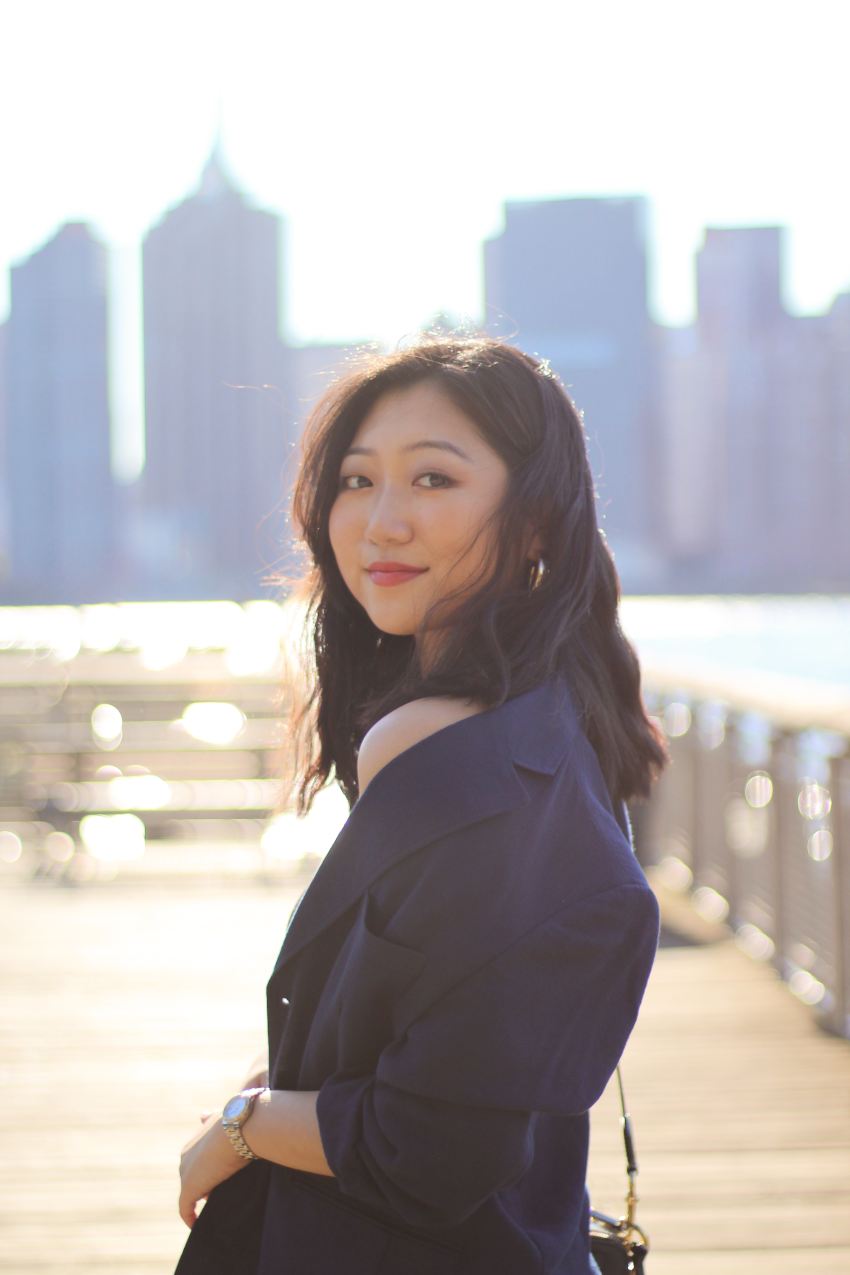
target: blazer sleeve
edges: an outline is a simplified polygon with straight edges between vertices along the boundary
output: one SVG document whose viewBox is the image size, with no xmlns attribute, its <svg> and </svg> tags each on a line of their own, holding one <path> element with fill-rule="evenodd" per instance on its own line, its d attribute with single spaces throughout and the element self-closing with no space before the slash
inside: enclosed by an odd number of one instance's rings
<svg viewBox="0 0 850 1275">
<path fill-rule="evenodd" d="M 635 1022 L 658 943 L 658 906 L 646 884 L 618 885 L 560 909 L 440 997 L 383 1051 L 372 1074 L 332 1074 L 318 1091 L 317 1114 L 324 1152 L 343 1192 L 371 1205 L 388 1206 L 413 1225 L 451 1225 L 462 1221 L 492 1194 L 523 1176 L 533 1157 L 536 1113 L 574 1115 L 585 1112 L 598 1099 L 615 1068 Z"/>
</svg>

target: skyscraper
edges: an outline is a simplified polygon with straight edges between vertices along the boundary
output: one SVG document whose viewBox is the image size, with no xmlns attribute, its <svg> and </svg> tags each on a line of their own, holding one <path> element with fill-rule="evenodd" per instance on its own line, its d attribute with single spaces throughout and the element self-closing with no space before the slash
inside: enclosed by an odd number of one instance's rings
<svg viewBox="0 0 850 1275">
<path fill-rule="evenodd" d="M 45 246 L 11 270 L 11 310 L 8 324 L 6 440 L 10 576 L 5 592 L 16 602 L 79 602 L 110 597 L 114 582 L 111 577 L 115 543 L 114 486 L 111 476 L 107 371 L 106 251 L 84 224 L 65 224 Z"/>
<path fill-rule="evenodd" d="M 250 597 L 261 593 L 262 571 L 279 561 L 290 413 L 282 385 L 282 348 L 279 335 L 279 218 L 250 206 L 231 182 L 217 147 L 206 165 L 197 192 L 167 214 L 144 240 L 143 255 L 146 431 L 146 462 L 141 481 L 141 523 L 137 526 L 136 541 L 150 585 L 165 595 Z"/>
<path fill-rule="evenodd" d="M 646 200 L 637 198 L 585 198 L 507 203 L 504 231 L 485 245 L 486 324 L 488 329 L 551 361 L 583 415 L 599 498 L 600 517 L 627 587 L 638 587 L 657 579 L 658 563 L 654 555 L 653 498 L 656 446 L 653 428 L 654 371 L 652 333 L 647 300 Z"/>
<path fill-rule="evenodd" d="M 9 491 L 8 486 L 9 474 L 8 469 L 6 415 L 7 390 L 6 385 L 6 352 L 8 337 L 8 322 L 0 324 L 0 591 L 4 590 L 8 582 L 10 570 L 9 521 L 8 507 Z"/>
<path fill-rule="evenodd" d="M 659 467 L 657 501 L 662 520 L 661 536 L 670 559 L 669 587 L 693 591 L 706 586 L 716 554 L 718 538 L 717 515 L 718 493 L 715 461 L 717 446 L 713 407 L 711 366 L 697 338 L 696 326 L 666 327 L 659 325 L 656 334 L 659 375 L 658 418 L 660 425 L 662 463 Z"/>
<path fill-rule="evenodd" d="M 703 344 L 723 343 L 732 345 L 754 338 L 760 339 L 780 324 L 785 317 L 782 295 L 782 280 L 784 245 L 784 229 L 779 226 L 707 228 L 696 261 L 699 330 Z"/>
<path fill-rule="evenodd" d="M 671 588 L 729 591 L 803 591 L 846 587 L 850 576 L 850 517 L 846 495 L 850 482 L 850 434 L 848 430 L 850 325 L 842 326 L 840 297 L 828 315 L 793 316 L 786 311 L 782 296 L 784 233 L 782 226 L 709 228 L 696 261 L 698 316 L 693 328 L 665 330 L 661 336 L 663 453 L 669 466 L 664 509 L 671 560 Z"/>
<path fill-rule="evenodd" d="M 781 226 L 708 228 L 696 259 L 698 347 L 705 375 L 701 389 L 708 410 L 701 413 L 703 428 L 710 433 L 700 483 L 713 491 L 713 557 L 719 589 L 780 587 L 773 577 L 767 527 L 775 538 L 781 529 L 773 524 L 773 494 L 782 474 L 782 458 L 786 453 L 783 415 L 776 416 L 771 384 L 778 370 L 778 355 L 789 320 L 782 303 L 783 235 Z"/>
<path fill-rule="evenodd" d="M 836 296 L 828 314 L 830 383 L 828 397 L 828 411 L 832 423 L 831 436 L 828 444 L 830 455 L 827 505 L 831 526 L 826 540 L 820 550 L 831 563 L 836 587 L 850 592 L 850 465 L 850 289 Z"/>
</svg>

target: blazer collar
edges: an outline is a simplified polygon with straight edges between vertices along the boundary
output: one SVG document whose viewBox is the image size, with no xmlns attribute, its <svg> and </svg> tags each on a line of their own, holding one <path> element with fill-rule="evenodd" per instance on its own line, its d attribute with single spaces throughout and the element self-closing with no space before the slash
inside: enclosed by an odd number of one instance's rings
<svg viewBox="0 0 850 1275">
<path fill-rule="evenodd" d="M 296 910 L 279 955 L 275 974 L 357 900 L 370 885 L 393 865 L 426 844 L 464 826 L 514 809 L 528 802 L 528 794 L 516 771 L 516 765 L 552 775 L 557 770 L 578 727 L 572 697 L 564 679 L 556 674 L 539 685 L 508 700 L 503 704 L 445 726 L 397 755 L 375 775 L 353 807 Z"/>
</svg>

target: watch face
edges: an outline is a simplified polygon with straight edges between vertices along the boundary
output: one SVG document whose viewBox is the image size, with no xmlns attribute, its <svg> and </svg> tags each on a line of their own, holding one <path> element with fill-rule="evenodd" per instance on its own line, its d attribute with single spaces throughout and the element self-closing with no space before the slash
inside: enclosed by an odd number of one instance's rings
<svg viewBox="0 0 850 1275">
<path fill-rule="evenodd" d="M 244 1112 L 248 1105 L 249 1100 L 240 1094 L 229 1100 L 223 1109 L 222 1114 L 225 1119 L 232 1120 L 237 1119 Z"/>
</svg>

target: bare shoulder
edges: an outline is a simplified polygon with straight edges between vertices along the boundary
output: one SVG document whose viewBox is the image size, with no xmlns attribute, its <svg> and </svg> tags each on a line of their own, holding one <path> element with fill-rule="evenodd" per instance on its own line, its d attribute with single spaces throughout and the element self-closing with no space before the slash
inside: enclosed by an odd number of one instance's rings
<svg viewBox="0 0 850 1275">
<path fill-rule="evenodd" d="M 484 711 L 487 706 L 481 702 L 453 697 L 430 697 L 410 701 L 393 710 L 377 721 L 366 733 L 361 743 L 357 760 L 359 790 L 361 794 L 377 773 L 392 759 L 435 732 L 455 722 Z"/>
</svg>

